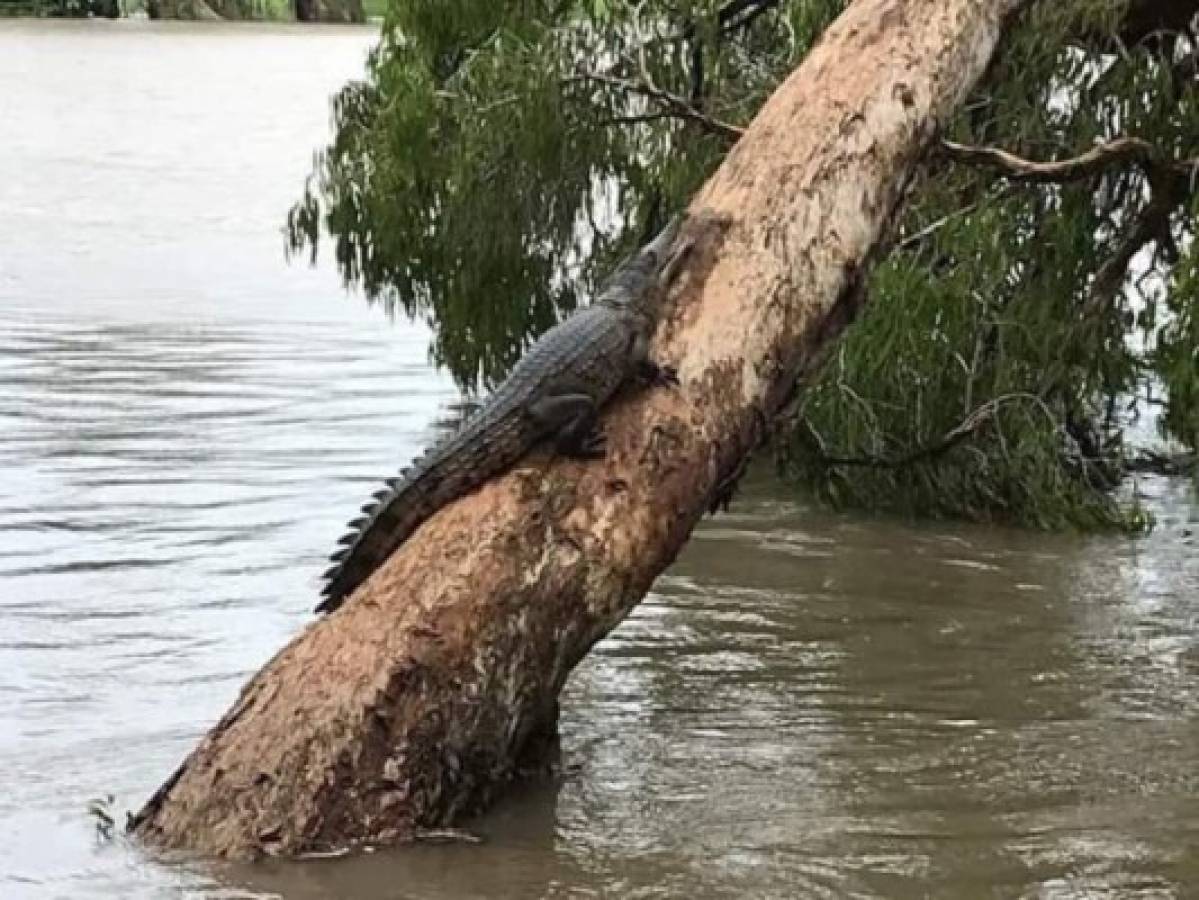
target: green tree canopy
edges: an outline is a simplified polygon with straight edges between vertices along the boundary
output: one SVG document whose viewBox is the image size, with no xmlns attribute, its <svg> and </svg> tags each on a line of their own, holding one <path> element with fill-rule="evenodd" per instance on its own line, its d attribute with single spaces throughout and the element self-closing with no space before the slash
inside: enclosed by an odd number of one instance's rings
<svg viewBox="0 0 1199 900">
<path fill-rule="evenodd" d="M 776 442 L 783 473 L 831 502 L 1052 526 L 1141 527 L 1138 510 L 1117 500 L 1121 439 L 1130 420 L 1153 402 L 1168 433 L 1194 449 L 1199 438 L 1199 251 L 1193 238 L 1199 197 L 1199 41 L 1190 26 L 1199 2 L 1062 0 L 1030 4 L 1009 31 L 998 63 L 945 130 L 913 184 L 888 252 L 868 278 L 869 305 L 781 424 Z M 434 326 L 433 356 L 466 388 L 500 379 L 530 340 L 576 306 L 618 256 L 639 241 L 664 211 L 680 208 L 720 161 L 762 103 L 847 3 L 842 0 L 723 0 L 528 2 L 393 0 L 365 81 L 348 85 L 334 100 L 335 135 L 288 220 L 289 248 L 315 255 L 326 229 L 343 276 L 374 300 Z"/>
</svg>

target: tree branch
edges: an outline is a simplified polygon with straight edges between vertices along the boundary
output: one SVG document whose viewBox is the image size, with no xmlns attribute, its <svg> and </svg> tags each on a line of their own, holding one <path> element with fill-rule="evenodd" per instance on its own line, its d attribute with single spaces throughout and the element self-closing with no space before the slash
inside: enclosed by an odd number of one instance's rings
<svg viewBox="0 0 1199 900">
<path fill-rule="evenodd" d="M 1124 473 L 1150 472 L 1158 474 L 1177 477 L 1190 475 L 1199 470 L 1199 457 L 1194 453 L 1177 453 L 1173 454 L 1161 453 L 1149 448 L 1142 448 L 1132 456 L 1123 460 L 1122 466 Z"/>
<path fill-rule="evenodd" d="M 1185 32 L 1199 11 L 1199 0 L 1133 0 L 1129 4 L 1119 31 L 1119 37 L 1126 45 L 1131 46 L 1160 35 Z"/>
<path fill-rule="evenodd" d="M 1000 148 L 966 145 L 946 140 L 941 141 L 941 152 L 952 160 L 966 164 L 994 168 L 1009 178 L 1036 183 L 1063 183 L 1087 179 L 1117 165 L 1136 164 L 1147 170 L 1158 168 L 1188 177 L 1199 171 L 1199 158 L 1169 161 L 1163 158 L 1152 144 L 1140 138 L 1122 137 L 1098 145 L 1083 154 L 1069 159 L 1044 162 L 1030 161 Z"/>
<path fill-rule="evenodd" d="M 1117 246 L 1115 252 L 1096 271 L 1088 296 L 1083 304 L 1082 313 L 1084 318 L 1090 317 L 1100 310 L 1106 309 L 1124 284 L 1132 260 L 1141 249 L 1154 240 L 1163 240 L 1170 244 L 1170 215 L 1187 194 L 1187 180 L 1173 170 L 1162 167 L 1149 169 L 1150 200 L 1135 218 L 1130 229 Z"/>
<path fill-rule="evenodd" d="M 695 40 L 692 45 L 690 55 L 690 82 L 689 101 L 696 110 L 702 110 L 705 96 L 705 79 L 703 41 Z"/>
<path fill-rule="evenodd" d="M 667 110 L 670 116 L 695 122 L 708 132 L 734 143 L 742 135 L 744 129 L 715 119 L 703 111 L 706 92 L 706 74 L 704 64 L 704 42 L 698 35 L 698 25 L 690 19 L 676 35 L 666 38 L 670 42 L 691 42 L 688 54 L 689 96 L 685 98 L 659 88 L 650 75 L 645 60 L 645 47 L 659 42 L 660 38 L 639 42 L 636 47 L 637 58 L 635 62 L 641 76 L 640 81 L 632 81 L 604 73 L 582 72 L 583 77 L 605 83 L 650 98 Z M 781 0 L 728 0 L 716 12 L 716 41 L 750 26 L 762 14 L 779 6 Z M 648 117 L 635 116 L 630 117 L 614 117 L 603 124 L 620 124 L 627 118 L 637 121 L 650 121 Z"/>
<path fill-rule="evenodd" d="M 1069 159 L 1044 162 L 1031 161 L 999 148 L 965 145 L 942 140 L 941 151 L 951 159 L 967 164 L 994 168 L 1013 180 L 1035 183 L 1070 183 L 1093 177 L 1117 166 L 1133 164 L 1144 170 L 1150 189 L 1149 201 L 1134 218 L 1130 228 L 1117 245 L 1111 257 L 1098 268 L 1081 310 L 1082 318 L 1087 319 L 1108 307 L 1123 285 L 1132 260 L 1139 251 L 1155 239 L 1171 245 L 1170 215 L 1199 184 L 1199 158 L 1168 160 L 1149 142 L 1136 137 L 1122 137 L 1098 145 L 1085 153 Z"/>
<path fill-rule="evenodd" d="M 677 118 L 673 113 L 664 111 L 650 113 L 616 116 L 596 120 L 596 124 L 603 127 L 641 124 L 668 119 Z"/>
<path fill-rule="evenodd" d="M 1056 421 L 1040 396 L 1028 393 L 1012 393 L 996 397 L 979 406 L 957 425 L 936 441 L 901 456 L 892 458 L 873 455 L 853 457 L 837 457 L 820 454 L 816 460 L 827 467 L 842 466 L 897 469 L 941 456 L 974 435 L 993 419 L 1002 405 L 1010 401 L 1025 400 L 1035 401 L 1052 421 Z"/>
<path fill-rule="evenodd" d="M 1094 44 L 1105 52 L 1127 53 L 1127 49 L 1141 45 L 1172 52 L 1178 38 L 1190 35 L 1193 21 L 1199 10 L 1199 0 L 1129 0 L 1121 18 L 1112 31 L 1094 28 L 1084 30 L 1077 35 L 1075 39 Z"/>
<path fill-rule="evenodd" d="M 686 99 L 643 81 L 634 81 L 603 73 L 585 70 L 579 72 L 577 78 L 617 88 L 627 93 L 643 96 L 655 102 L 663 109 L 675 117 L 695 122 L 708 132 L 723 138 L 731 143 L 736 142 L 744 132 L 742 128 L 716 119 L 692 106 Z"/>
<path fill-rule="evenodd" d="M 899 252 L 905 252 L 917 247 L 934 235 L 951 221 L 975 211 L 980 205 L 982 201 L 977 201 L 952 211 L 919 230 L 904 237 L 894 244 L 894 249 Z"/>
<path fill-rule="evenodd" d="M 718 22 L 721 27 L 721 35 L 726 36 L 735 31 L 745 29 L 766 12 L 779 6 L 779 0 L 733 0 L 720 9 L 718 13 Z"/>
<path fill-rule="evenodd" d="M 729 0 L 718 9 L 716 15 L 719 36 L 724 37 L 748 26 L 761 15 L 779 6 L 782 0 Z M 670 40 L 690 40 L 696 36 L 697 27 L 694 21 L 688 21 L 680 32 Z"/>
<path fill-rule="evenodd" d="M 750 26 L 760 15 L 778 6 L 781 0 L 730 0 L 718 9 L 716 17 L 717 27 L 717 41 Z M 692 44 L 690 51 L 690 102 L 697 110 L 703 107 L 705 80 L 703 41 L 697 37 L 697 24 L 692 20 L 686 23 L 679 39 Z"/>
</svg>

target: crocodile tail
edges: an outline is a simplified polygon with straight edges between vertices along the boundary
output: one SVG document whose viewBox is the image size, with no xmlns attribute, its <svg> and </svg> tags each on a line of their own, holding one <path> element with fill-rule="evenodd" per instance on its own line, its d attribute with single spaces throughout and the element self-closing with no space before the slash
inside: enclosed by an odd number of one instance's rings
<svg viewBox="0 0 1199 900">
<path fill-rule="evenodd" d="M 347 531 L 339 541 L 341 548 L 329 557 L 334 564 L 323 574 L 326 582 L 321 592 L 325 599 L 316 607 L 316 612 L 330 612 L 338 608 L 347 596 L 359 585 L 432 514 L 436 483 L 435 464 L 428 460 L 414 460 L 414 468 L 404 470 L 373 495 L 374 499 L 362 508 L 363 515 L 349 522 Z"/>
<path fill-rule="evenodd" d="M 334 563 L 324 574 L 323 600 L 314 610 L 319 613 L 332 612 L 429 518 L 443 506 L 464 495 L 518 458 L 531 442 L 520 430 L 519 420 L 513 417 L 503 420 L 480 421 L 415 461 L 413 467 L 387 483 L 362 510 L 363 515 L 349 523 L 347 532 L 338 543 L 343 546 L 329 558 Z"/>
</svg>

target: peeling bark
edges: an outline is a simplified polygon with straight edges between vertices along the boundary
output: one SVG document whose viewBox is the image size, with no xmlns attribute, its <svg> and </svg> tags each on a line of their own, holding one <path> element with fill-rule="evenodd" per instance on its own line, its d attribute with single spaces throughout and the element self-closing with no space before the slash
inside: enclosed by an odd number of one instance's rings
<svg viewBox="0 0 1199 900">
<path fill-rule="evenodd" d="M 519 769 L 521 753 L 552 730 L 562 683 L 589 648 L 624 618 L 681 548 L 701 514 L 733 480 L 800 376 L 850 321 L 863 298 L 859 285 L 924 147 L 988 63 L 1013 0 L 857 0 L 773 96 L 692 204 L 684 235 L 695 245 L 670 293 L 656 340 L 656 358 L 677 367 L 683 387 L 625 395 L 605 414 L 609 453 L 603 462 L 579 463 L 538 454 L 431 518 L 336 614 L 311 624 L 248 683 L 234 706 L 132 822 L 132 831 L 153 845 L 221 856 L 293 855 L 411 839 L 423 829 L 445 826 L 484 803 Z"/>
</svg>

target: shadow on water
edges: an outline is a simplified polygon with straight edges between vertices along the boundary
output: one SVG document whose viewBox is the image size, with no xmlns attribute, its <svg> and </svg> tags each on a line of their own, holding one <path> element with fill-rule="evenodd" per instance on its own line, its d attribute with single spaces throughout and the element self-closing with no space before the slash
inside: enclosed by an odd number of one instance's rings
<svg viewBox="0 0 1199 900">
<path fill-rule="evenodd" d="M 350 29 L 160 27 L 134 23 L 0 23 L 0 83 L 29 86 L 3 98 L 14 135 L 0 146 L 0 205 L 0 507 L 0 897 L 235 896 L 429 898 L 563 896 L 676 897 L 1185 896 L 1199 880 L 1199 751 L 1197 506 L 1184 486 L 1152 479 L 1141 484 L 1161 523 L 1145 540 L 1048 535 L 840 516 L 788 501 L 766 473 L 756 472 L 731 514 L 708 520 L 644 603 L 575 672 L 564 696 L 562 777 L 520 788 L 471 826 L 485 843 L 386 850 L 340 860 L 231 866 L 160 865 L 122 843 L 96 845 L 84 802 L 112 791 L 128 807 L 149 794 L 227 706 L 247 676 L 308 621 L 324 556 L 362 499 L 456 415 L 452 387 L 426 367 L 426 334 L 345 299 L 333 272 L 283 266 L 278 227 L 325 129 L 327 93 L 358 71 L 372 32 Z M 64 102 L 75 71 L 101 72 L 83 108 Z"/>
</svg>

